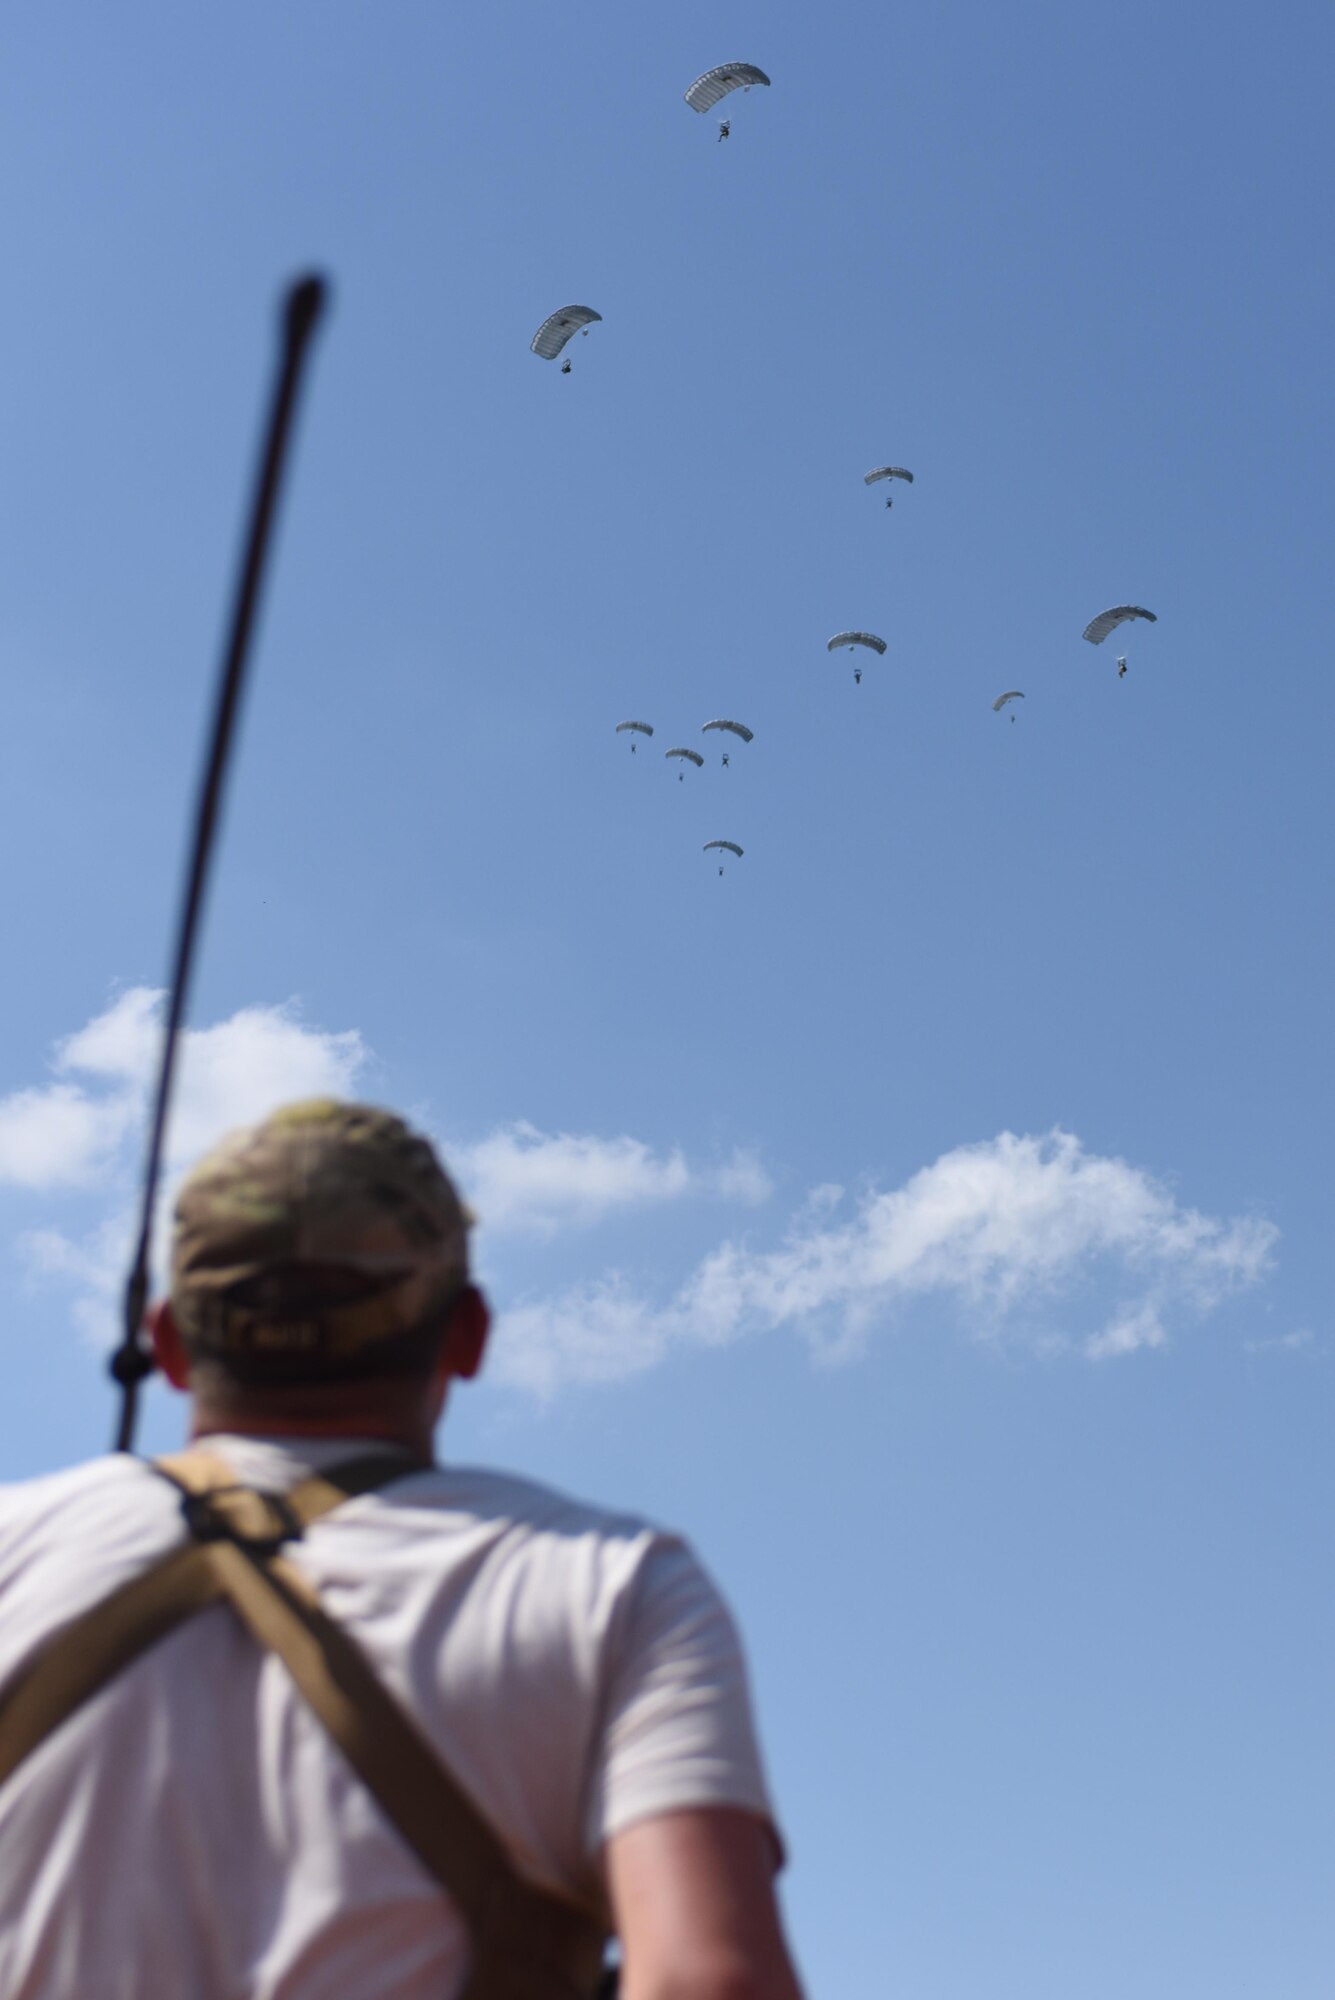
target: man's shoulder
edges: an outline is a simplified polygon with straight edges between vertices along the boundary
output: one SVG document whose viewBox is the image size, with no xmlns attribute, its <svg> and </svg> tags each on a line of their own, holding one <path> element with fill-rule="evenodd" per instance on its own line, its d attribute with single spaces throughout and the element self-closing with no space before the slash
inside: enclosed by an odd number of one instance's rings
<svg viewBox="0 0 1335 2000">
<path fill-rule="evenodd" d="M 83 1515 L 96 1518 L 115 1497 L 129 1498 L 133 1495 L 168 1497 L 165 1484 L 149 1477 L 145 1463 L 127 1455 L 113 1453 L 18 1482 L 0 1483 L 0 1536 L 22 1532 L 26 1526 L 54 1516 Z"/>
<path fill-rule="evenodd" d="M 510 1518 L 537 1531 L 568 1537 L 590 1535 L 612 1541 L 676 1540 L 671 1531 L 639 1514 L 580 1497 L 524 1475 L 502 1468 L 446 1463 L 417 1476 L 422 1491 L 444 1508 L 462 1507 L 499 1519 Z"/>
</svg>

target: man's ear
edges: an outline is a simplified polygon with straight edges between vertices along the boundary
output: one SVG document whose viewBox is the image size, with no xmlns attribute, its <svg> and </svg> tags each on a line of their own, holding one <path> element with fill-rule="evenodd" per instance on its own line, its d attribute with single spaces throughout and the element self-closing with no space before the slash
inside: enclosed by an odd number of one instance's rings
<svg viewBox="0 0 1335 2000">
<path fill-rule="evenodd" d="M 447 1326 L 443 1354 L 446 1375 L 467 1380 L 478 1375 L 485 1354 L 491 1322 L 490 1308 L 484 1296 L 476 1286 L 468 1284 L 454 1301 Z"/>
<path fill-rule="evenodd" d="M 186 1391 L 190 1385 L 190 1362 L 168 1299 L 162 1300 L 149 1309 L 145 1321 L 157 1366 L 175 1389 Z"/>
</svg>

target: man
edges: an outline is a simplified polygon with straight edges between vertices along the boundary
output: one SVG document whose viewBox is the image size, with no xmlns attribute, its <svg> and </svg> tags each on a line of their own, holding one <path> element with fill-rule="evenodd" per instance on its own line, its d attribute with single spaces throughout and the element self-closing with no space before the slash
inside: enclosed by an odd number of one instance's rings
<svg viewBox="0 0 1335 2000">
<path fill-rule="evenodd" d="M 739 1645 L 725 1605 L 680 1540 L 503 1473 L 433 1464 L 431 1440 L 452 1383 L 476 1375 L 488 1341 L 488 1306 L 468 1276 L 468 1214 L 428 1143 L 386 1111 L 322 1100 L 290 1107 L 224 1141 L 187 1179 L 177 1203 L 170 1296 L 150 1317 L 158 1365 L 191 1402 L 192 1436 L 224 1480 L 289 1498 L 264 1504 L 282 1547 L 237 1558 L 247 1576 L 271 1560 L 346 1634 L 390 1694 L 494 1833 L 522 1883 L 563 1910 L 604 1918 L 622 1942 L 624 2000 L 800 2000 L 772 1893 L 779 1849 L 756 1748 Z M 299 1693 L 286 1664 L 256 1641 L 229 1602 L 210 1602 L 119 1669 L 25 1755 L 0 1788 L 0 1991 L 7 2000 L 234 2000 L 440 2000 L 463 1992 L 475 1943 L 458 1903 L 435 1882 Z M 218 1517 L 143 1462 L 119 1455 L 0 1492 L 0 1740 L 24 1687 L 53 1685 L 61 1631 L 173 1554 L 211 1562 Z M 299 1531 L 294 1514 L 315 1473 L 340 1504 Z M 186 1486 L 205 1462 L 196 1451 L 167 1465 Z M 350 1499 L 335 1486 L 360 1464 Z"/>
</svg>

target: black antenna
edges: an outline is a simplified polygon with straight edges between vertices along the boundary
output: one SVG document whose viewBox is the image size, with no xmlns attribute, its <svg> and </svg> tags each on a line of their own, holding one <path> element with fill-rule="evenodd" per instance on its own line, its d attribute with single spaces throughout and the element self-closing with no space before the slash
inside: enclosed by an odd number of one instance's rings
<svg viewBox="0 0 1335 2000">
<path fill-rule="evenodd" d="M 194 838 L 179 926 L 157 1088 L 146 1159 L 139 1236 L 125 1291 L 123 1340 L 109 1363 L 111 1376 L 121 1386 L 122 1402 L 114 1449 L 133 1450 L 139 1387 L 155 1366 L 141 1336 L 149 1288 L 151 1232 L 179 1033 L 184 1016 L 196 935 L 230 747 L 305 356 L 326 299 L 326 284 L 313 274 L 295 282 L 287 292 L 282 313 L 280 354 L 269 420 L 231 618 L 206 769 L 199 794 Z"/>
</svg>

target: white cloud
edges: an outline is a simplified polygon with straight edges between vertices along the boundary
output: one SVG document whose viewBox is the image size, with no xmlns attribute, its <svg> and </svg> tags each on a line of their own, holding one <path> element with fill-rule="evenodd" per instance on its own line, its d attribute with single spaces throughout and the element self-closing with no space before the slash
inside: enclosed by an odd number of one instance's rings
<svg viewBox="0 0 1335 2000">
<path fill-rule="evenodd" d="M 77 1085 L 59 1082 L 40 1088 L 22 1090 L 0 1100 L 0 1182 L 37 1189 L 84 1186 L 97 1180 L 105 1171 L 134 1120 L 135 1102 L 122 1093 L 98 1102 Z"/>
<path fill-rule="evenodd" d="M 170 1154 L 178 1165 L 196 1157 L 228 1129 L 256 1121 L 285 1102 L 317 1097 L 354 1095 L 371 1056 L 358 1031 L 329 1032 L 308 1027 L 290 1006 L 249 1006 L 210 1028 L 190 1031 L 182 1057 L 179 1094 L 172 1120 Z"/>
<path fill-rule="evenodd" d="M 1258 1339 L 1250 1339 L 1244 1342 L 1244 1350 L 1249 1353 L 1292 1353 L 1312 1349 L 1316 1346 L 1316 1337 L 1311 1327 L 1302 1327 L 1282 1335 Z"/>
<path fill-rule="evenodd" d="M 100 1190 L 108 1199 L 107 1215 L 89 1234 L 75 1238 L 50 1225 L 24 1239 L 30 1275 L 72 1287 L 77 1320 L 103 1340 L 115 1337 L 149 1102 L 160 1056 L 162 992 L 134 987 L 53 1050 L 52 1081 L 0 1098 L 0 1181 L 45 1192 Z M 706 1193 L 752 1207 L 768 1198 L 772 1185 L 754 1154 L 740 1150 L 721 1165 L 693 1168 L 679 1150 L 660 1153 L 636 1138 L 541 1132 L 520 1121 L 471 1144 L 445 1145 L 444 1153 L 489 1232 L 551 1236 L 561 1229 L 591 1226 L 619 1213 Z M 167 1173 L 154 1236 L 160 1248 L 166 1240 L 168 1209 L 181 1171 L 229 1128 L 256 1120 L 283 1102 L 311 1096 L 354 1094 L 372 1058 L 359 1032 L 313 1028 L 290 1005 L 245 1007 L 219 1023 L 185 1032 L 168 1135 Z"/>
<path fill-rule="evenodd" d="M 56 1048 L 50 1065 L 56 1080 L 0 1098 L 0 1181 L 45 1192 L 98 1190 L 107 1199 L 107 1212 L 91 1231 L 76 1238 L 52 1225 L 29 1232 L 22 1243 L 31 1277 L 69 1286 L 77 1325 L 101 1345 L 118 1338 L 121 1291 L 136 1222 L 134 1189 L 141 1166 L 150 1092 L 155 1085 L 160 1052 L 162 992 L 134 987 Z M 351 1094 L 371 1058 L 357 1032 L 332 1033 L 306 1025 L 290 1006 L 252 1006 L 211 1027 L 187 1030 L 182 1040 L 168 1136 L 166 1177 L 154 1235 L 161 1250 L 175 1183 L 183 1166 L 231 1127 L 253 1121 L 285 1101 L 311 1096 Z"/>
<path fill-rule="evenodd" d="M 1111 1319 L 1079 1341 L 1089 1360 L 1104 1360 L 1164 1344 L 1168 1310 L 1205 1312 L 1238 1287 L 1258 1281 L 1268 1266 L 1277 1230 L 1255 1215 L 1222 1220 L 1182 1206 L 1163 1183 L 1124 1161 L 1087 1152 L 1073 1134 L 1057 1131 L 1043 1137 L 1009 1135 L 951 1150 L 894 1191 L 864 1195 L 846 1221 L 838 1221 L 839 1190 L 823 1187 L 798 1212 L 783 1243 L 765 1251 L 731 1240 L 714 1249 L 665 1305 L 639 1298 L 618 1276 L 544 1302 L 528 1299 L 503 1317 L 496 1361 L 499 1378 L 547 1395 L 563 1380 L 601 1380 L 642 1371 L 678 1342 L 718 1343 L 784 1326 L 798 1330 L 827 1357 L 854 1351 L 872 1327 L 916 1299 L 934 1298 L 966 1314 L 978 1333 L 1001 1336 L 1023 1315 L 1030 1337 L 1046 1347 L 1071 1340 L 1036 1323 L 1060 1301 L 1111 1277 L 1125 1300 Z"/>
<path fill-rule="evenodd" d="M 1278 1231 L 1257 1215 L 1221 1219 L 1184 1206 L 1163 1182 L 1125 1161 L 1087 1151 L 1072 1133 L 999 1137 L 950 1150 L 895 1189 L 851 1197 L 837 1184 L 810 1189 L 778 1241 L 764 1248 L 737 1236 L 716 1244 L 668 1298 L 654 1301 L 619 1271 L 552 1297 L 524 1297 L 501 1315 L 495 1377 L 546 1396 L 566 1381 L 609 1381 L 651 1368 L 675 1346 L 719 1344 L 782 1327 L 798 1331 L 822 1358 L 841 1358 L 918 1299 L 946 1306 L 980 1336 L 1022 1336 L 1040 1349 L 1071 1348 L 1100 1363 L 1165 1345 L 1173 1318 L 1206 1311 L 1265 1273 Z M 25 1239 L 30 1276 L 71 1287 L 77 1320 L 98 1339 L 114 1339 L 149 1092 L 156 1068 L 161 994 L 135 987 L 54 1049 L 50 1080 L 0 1099 L 0 1180 L 51 1195 L 63 1190 L 103 1195 L 102 1219 L 77 1237 L 48 1222 Z M 544 1237 L 702 1194 L 756 1208 L 772 1195 L 772 1181 L 754 1153 L 740 1151 L 721 1164 L 700 1165 L 631 1137 L 545 1132 L 523 1121 L 445 1151 L 487 1231 Z M 185 1036 L 171 1130 L 164 1208 L 180 1169 L 222 1133 L 299 1096 L 354 1094 L 372 1058 L 359 1033 L 313 1028 L 290 1006 L 252 1006 Z M 1311 1340 L 1304 1330 L 1276 1344 L 1295 1348 Z"/>
<path fill-rule="evenodd" d="M 160 1050 L 161 1016 L 165 994 L 159 989 L 139 987 L 127 989 L 108 1009 L 59 1044 L 53 1066 L 59 1071 L 83 1073 L 118 1083 L 146 1084 Z"/>
<path fill-rule="evenodd" d="M 127 1143 L 141 1141 L 160 1054 L 162 992 L 133 987 L 79 1031 L 58 1043 L 50 1065 L 56 1080 L 0 1098 L 0 1181 L 40 1189 L 76 1188 L 114 1181 L 124 1173 Z M 246 1008 L 212 1028 L 187 1030 L 182 1038 L 169 1134 L 168 1161 L 176 1165 L 196 1155 L 230 1126 L 248 1123 L 287 1099 L 350 1093 L 368 1061 L 368 1052 L 356 1031 L 333 1034 L 306 1026 L 290 1006 Z"/>
<path fill-rule="evenodd" d="M 119 1341 L 123 1323 L 123 1297 L 132 1244 L 138 1217 L 128 1204 L 120 1205 L 87 1234 L 77 1240 L 53 1227 L 31 1231 L 21 1240 L 31 1281 L 61 1284 L 71 1292 L 71 1315 L 81 1334 L 93 1348 L 106 1348 Z M 165 1213 L 160 1212 L 157 1240 L 160 1247 L 165 1239 Z"/>
<path fill-rule="evenodd" d="M 1142 1349 L 1156 1348 L 1165 1344 L 1168 1337 L 1156 1303 L 1146 1301 L 1117 1313 L 1101 1331 L 1088 1337 L 1084 1343 L 1084 1352 L 1089 1359 L 1097 1361 L 1124 1356 Z"/>
<path fill-rule="evenodd" d="M 451 1165 L 484 1227 L 501 1232 L 529 1231 L 548 1236 L 567 1224 L 592 1224 L 615 1210 L 673 1200 L 687 1193 L 692 1179 L 685 1157 L 678 1150 L 661 1156 L 630 1136 L 606 1139 L 585 1135 L 544 1133 L 523 1121 L 502 1128 L 474 1145 L 453 1145 L 446 1149 Z"/>
<path fill-rule="evenodd" d="M 707 1192 L 748 1207 L 761 1205 L 773 1190 L 768 1176 L 753 1152 L 738 1151 L 721 1167 L 693 1168 L 679 1150 L 659 1154 L 638 1139 L 566 1133 L 548 1134 L 523 1121 L 501 1128 L 475 1144 L 444 1144 L 443 1151 L 484 1228 L 497 1233 L 524 1233 L 547 1237 L 572 1226 L 589 1227 L 621 1211 L 660 1204 Z"/>
<path fill-rule="evenodd" d="M 707 1184 L 724 1200 L 733 1201 L 745 1206 L 758 1207 L 764 1204 L 774 1192 L 773 1182 L 755 1153 L 746 1149 L 738 1149 L 727 1163 L 713 1171 L 707 1178 Z"/>
<path fill-rule="evenodd" d="M 546 1399 L 567 1382 L 608 1382 L 643 1373 L 663 1359 L 672 1344 L 683 1339 L 688 1330 L 675 1309 L 653 1311 L 618 1273 L 598 1282 L 569 1290 L 553 1300 L 521 1302 L 501 1313 L 491 1377 L 507 1386 L 522 1388 Z"/>
</svg>

